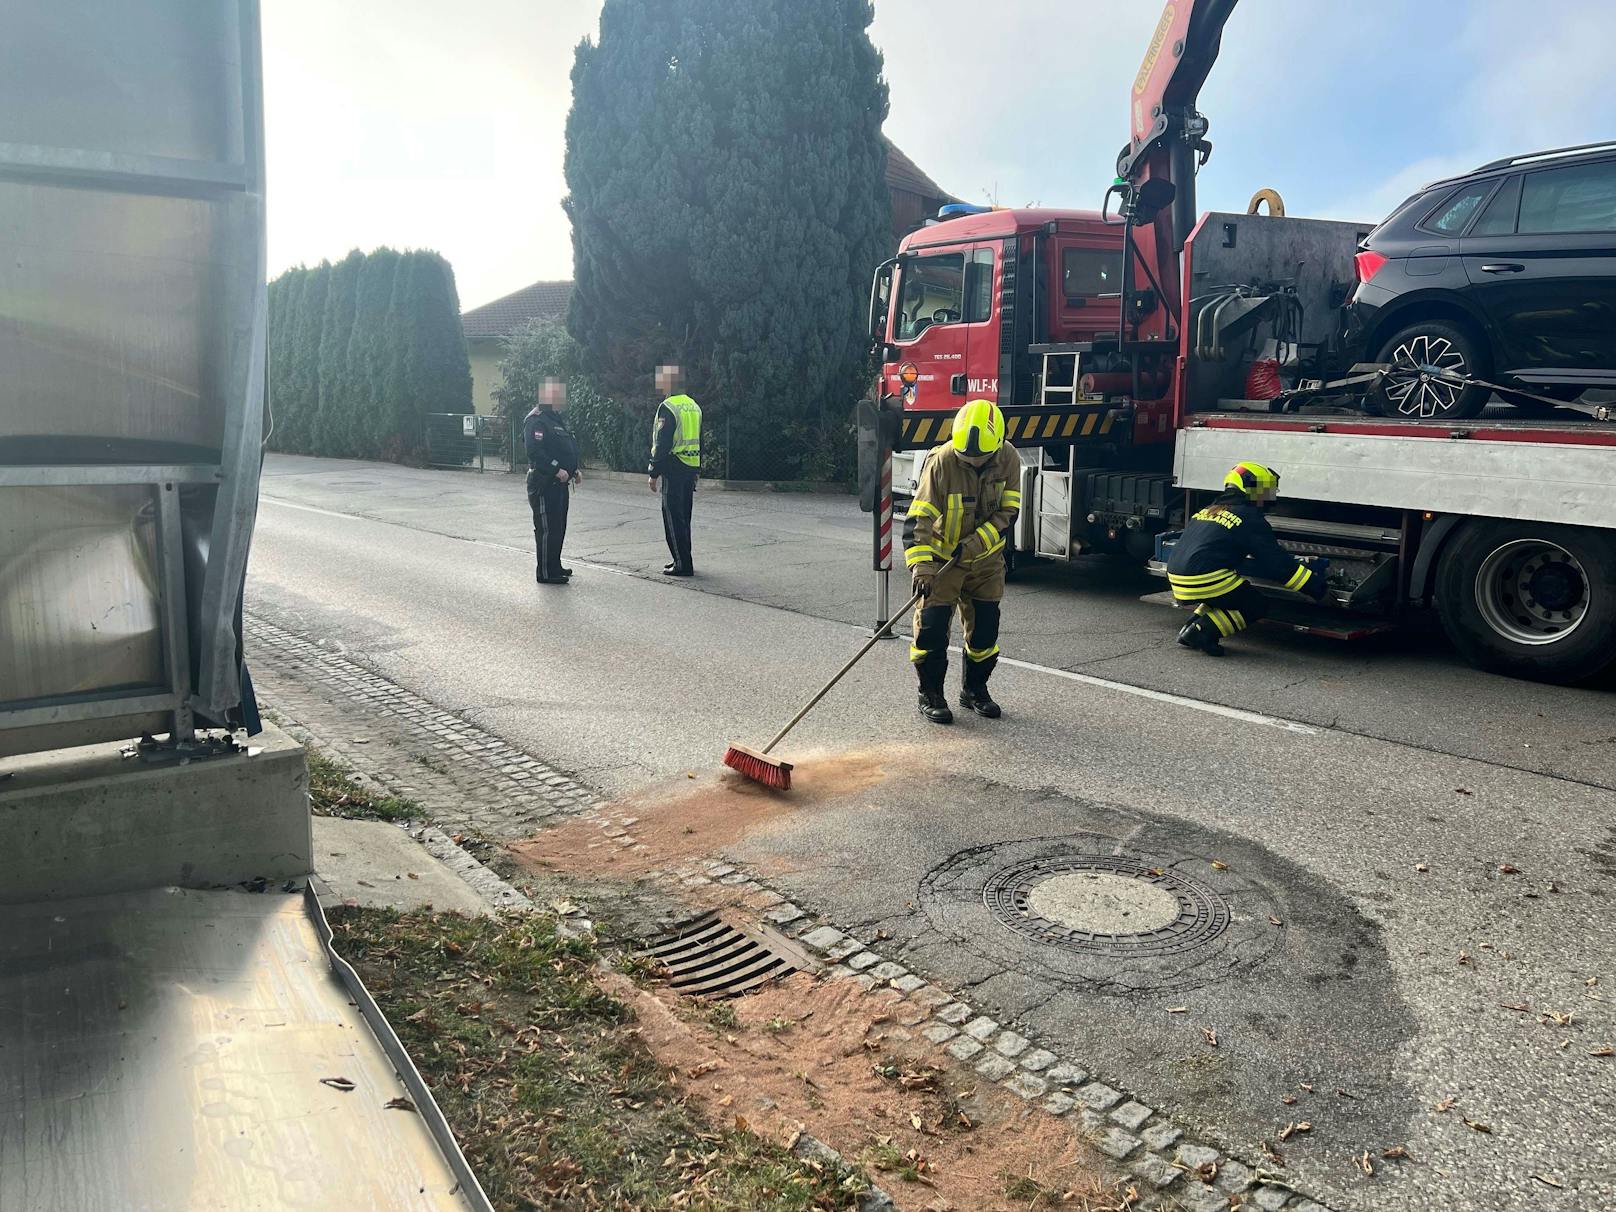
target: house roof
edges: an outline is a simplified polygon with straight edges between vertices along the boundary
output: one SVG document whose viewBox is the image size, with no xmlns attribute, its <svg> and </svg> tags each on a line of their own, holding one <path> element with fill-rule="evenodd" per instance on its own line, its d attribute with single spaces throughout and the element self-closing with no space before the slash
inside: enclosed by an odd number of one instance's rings
<svg viewBox="0 0 1616 1212">
<path fill-rule="evenodd" d="M 546 281 L 533 284 L 462 314 L 464 333 L 467 339 L 504 338 L 534 319 L 560 319 L 565 316 L 572 287 L 572 281 Z"/>
<path fill-rule="evenodd" d="M 948 201 L 957 201 L 926 174 L 888 138 L 886 142 L 888 153 L 885 178 L 889 189 L 906 191 L 928 198 L 942 199 Z"/>
</svg>

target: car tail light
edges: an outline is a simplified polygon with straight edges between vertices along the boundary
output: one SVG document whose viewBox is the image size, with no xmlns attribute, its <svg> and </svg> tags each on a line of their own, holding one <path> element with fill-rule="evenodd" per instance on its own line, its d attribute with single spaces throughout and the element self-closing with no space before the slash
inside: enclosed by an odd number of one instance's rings
<svg viewBox="0 0 1616 1212">
<path fill-rule="evenodd" d="M 1365 250 L 1357 253 L 1354 257 L 1357 280 L 1361 283 L 1368 283 L 1375 275 L 1388 261 L 1387 257 L 1377 252 L 1370 250 Z"/>
</svg>

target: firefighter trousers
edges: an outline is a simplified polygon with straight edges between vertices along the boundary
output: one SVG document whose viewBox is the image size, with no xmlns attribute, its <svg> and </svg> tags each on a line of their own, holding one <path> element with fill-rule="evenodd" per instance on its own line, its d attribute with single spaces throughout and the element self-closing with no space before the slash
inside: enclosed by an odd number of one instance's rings
<svg viewBox="0 0 1616 1212">
<path fill-rule="evenodd" d="M 971 567 L 957 566 L 934 578 L 930 594 L 917 603 L 913 623 L 915 637 L 910 650 L 911 660 L 918 663 L 931 658 L 945 662 L 953 613 L 957 610 L 962 622 L 967 665 L 989 661 L 1000 652 L 997 641 L 1000 623 L 1000 606 L 1005 590 L 1006 566 L 1001 554 Z"/>
<path fill-rule="evenodd" d="M 1212 599 L 1202 600 L 1196 604 L 1195 615 L 1213 626 L 1219 638 L 1229 638 L 1262 618 L 1265 605 L 1264 595 L 1249 583 L 1245 582 L 1229 592 Z"/>
</svg>

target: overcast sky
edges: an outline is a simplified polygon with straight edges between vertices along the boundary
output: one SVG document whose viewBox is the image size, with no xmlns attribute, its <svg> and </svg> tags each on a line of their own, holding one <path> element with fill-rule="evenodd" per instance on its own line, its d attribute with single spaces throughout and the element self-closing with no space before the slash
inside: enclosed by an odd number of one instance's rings
<svg viewBox="0 0 1616 1212">
<path fill-rule="evenodd" d="M 561 200 L 563 139 L 573 48 L 596 30 L 600 0 L 268 0 L 264 3 L 271 271 L 382 244 L 437 249 L 454 264 L 463 305 L 475 306 L 538 280 L 571 277 L 570 242 Z M 1593 0 L 1243 0 L 1226 27 L 1223 53 L 1200 97 L 1216 150 L 1199 183 L 1201 209 L 1240 209 L 1261 186 L 1279 189 L 1290 213 L 1373 221 L 1422 182 L 1505 154 L 1616 137 L 1616 90 L 1610 87 L 1609 48 L 1616 43 L 1616 4 Z M 979 0 L 877 0 L 873 38 L 884 53 L 892 103 L 886 133 L 944 188 L 970 201 L 1097 207 L 1124 139 L 1130 86 L 1161 7 L 1153 0 L 1006 0 L 985 9 Z"/>
</svg>

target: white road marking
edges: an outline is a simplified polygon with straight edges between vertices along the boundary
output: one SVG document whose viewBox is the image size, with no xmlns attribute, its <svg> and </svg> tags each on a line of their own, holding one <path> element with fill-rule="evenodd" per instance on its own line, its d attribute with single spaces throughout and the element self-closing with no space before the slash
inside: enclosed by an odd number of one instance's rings
<svg viewBox="0 0 1616 1212">
<path fill-rule="evenodd" d="M 1290 720 L 1102 678 L 1007 657 L 1000 655 L 998 663 L 1052 676 L 1086 685 L 1200 711 L 1247 723 L 1270 727 L 1302 735 L 1320 735 L 1329 730 Z M 964 660 L 963 650 L 958 646 L 951 646 L 949 651 Z M 894 632 L 897 638 L 913 642 L 912 635 Z"/>
<path fill-rule="evenodd" d="M 1246 723 L 1269 727 L 1302 735 L 1319 735 L 1327 730 L 1294 721 L 1084 674 L 1001 656 L 999 663 L 1091 686 L 1203 712 Z M 345 520 L 361 520 L 419 530 L 404 523 L 330 510 L 261 495 L 262 501 L 287 508 Z M 466 536 L 438 535 L 443 538 L 477 544 L 502 550 L 531 554 L 531 549 Z M 624 576 L 635 575 L 627 570 L 576 559 L 576 565 L 595 571 Z M 963 657 L 961 649 L 953 646 L 950 651 Z M 912 641 L 912 636 L 904 635 L 900 637 Z"/>
<path fill-rule="evenodd" d="M 447 534 L 423 529 L 405 522 L 397 522 L 365 515 L 335 511 L 260 494 L 260 501 L 286 508 L 344 520 L 358 520 L 408 529 L 425 534 L 432 534 L 452 541 L 465 542 L 526 555 L 535 555 L 533 549 L 467 536 Z M 572 559 L 573 564 L 593 571 L 632 577 L 633 573 L 623 569 L 578 559 Z"/>
<path fill-rule="evenodd" d="M 1247 723 L 1270 727 L 1303 735 L 1319 735 L 1326 730 L 1299 722 L 1187 697 L 1006 657 L 1001 655 L 998 663 L 1049 675 L 1079 683 L 1196 710 Z"/>
</svg>

